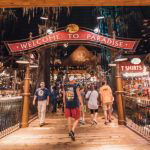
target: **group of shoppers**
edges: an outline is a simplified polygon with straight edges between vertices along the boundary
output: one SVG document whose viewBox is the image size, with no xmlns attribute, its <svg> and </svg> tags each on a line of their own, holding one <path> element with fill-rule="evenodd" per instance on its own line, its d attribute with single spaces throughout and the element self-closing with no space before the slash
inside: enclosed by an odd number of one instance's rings
<svg viewBox="0 0 150 150">
<path fill-rule="evenodd" d="M 85 89 L 84 93 L 82 88 L 81 91 L 81 93 L 84 105 L 90 110 L 91 116 L 92 121 L 91 122 L 92 125 L 97 124 L 97 118 L 99 106 L 101 106 L 103 108 L 105 121 L 105 125 L 107 125 L 112 119 L 111 114 L 112 110 L 112 106 L 114 98 L 112 92 L 112 91 L 109 85 L 108 86 L 105 81 L 102 82 L 102 86 L 98 89 L 98 87 L 96 85 L 92 84 L 88 86 L 88 89 Z M 82 111 L 80 121 L 81 124 L 85 124 L 85 118 L 84 109 L 82 109 Z"/>
<path fill-rule="evenodd" d="M 68 82 L 64 84 L 62 94 L 63 98 L 64 114 L 67 119 L 69 134 L 69 135 L 74 142 L 75 138 L 75 130 L 77 126 L 79 121 L 83 124 L 85 123 L 85 116 L 86 108 L 87 106 L 90 111 L 92 120 L 91 119 L 91 124 L 94 125 L 98 124 L 97 120 L 98 110 L 99 106 L 102 106 L 104 113 L 105 121 L 105 125 L 107 125 L 110 121 L 111 123 L 111 113 L 113 100 L 113 96 L 111 88 L 105 83 L 107 82 L 102 82 L 102 86 L 98 89 L 97 90 L 97 86 L 93 85 L 89 86 L 87 90 L 84 89 L 84 87 L 80 87 L 76 82 L 73 77 L 72 75 L 69 79 L 69 82 Z M 40 126 L 43 126 L 45 122 L 45 119 L 46 107 L 49 103 L 49 96 L 51 100 L 52 99 L 51 95 L 47 88 L 46 89 L 45 84 L 46 83 L 42 82 L 40 84 L 40 88 L 37 89 L 33 100 L 33 104 L 34 106 L 37 99 L 38 103 L 38 114 L 39 118 Z M 74 120 L 73 124 L 71 123 L 72 117 Z M 57 89 L 53 89 L 53 93 L 55 90 Z M 56 110 L 56 107 L 53 109 Z"/>
</svg>

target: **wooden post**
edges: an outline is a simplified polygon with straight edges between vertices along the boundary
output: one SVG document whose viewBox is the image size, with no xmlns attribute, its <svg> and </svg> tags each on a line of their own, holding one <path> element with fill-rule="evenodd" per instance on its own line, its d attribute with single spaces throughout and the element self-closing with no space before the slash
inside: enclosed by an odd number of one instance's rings
<svg viewBox="0 0 150 150">
<path fill-rule="evenodd" d="M 124 106 L 122 94 L 123 92 L 122 81 L 119 68 L 119 62 L 117 62 L 116 67 L 116 98 L 117 102 L 118 116 L 118 124 L 121 125 L 125 125 L 126 124 L 125 117 Z"/>
<path fill-rule="evenodd" d="M 22 127 L 23 128 L 24 128 L 28 127 L 29 113 L 29 101 L 30 95 L 29 91 L 30 87 L 30 71 L 29 64 L 27 64 L 26 67 L 25 77 L 24 82 L 24 86 L 23 101 L 23 106 L 22 121 L 22 125 L 21 123 Z"/>
</svg>

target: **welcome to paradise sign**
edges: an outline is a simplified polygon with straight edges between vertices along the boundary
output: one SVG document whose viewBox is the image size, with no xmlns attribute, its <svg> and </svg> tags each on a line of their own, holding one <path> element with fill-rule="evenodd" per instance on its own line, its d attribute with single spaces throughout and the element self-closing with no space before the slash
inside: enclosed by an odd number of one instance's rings
<svg viewBox="0 0 150 150">
<path fill-rule="evenodd" d="M 48 44 L 72 42 L 77 43 L 81 42 L 79 43 L 98 44 L 96 45 L 100 44 L 115 48 L 128 50 L 129 51 L 133 51 L 137 45 L 138 41 L 139 40 L 129 40 L 119 39 L 115 39 L 94 33 L 89 31 L 83 30 L 80 29 L 79 31 L 75 33 L 71 33 L 67 32 L 64 30 L 58 31 L 48 35 L 32 40 L 15 42 L 7 42 L 5 43 L 6 45 L 9 49 L 11 53 L 18 53 L 35 49 L 37 48 Z"/>
</svg>

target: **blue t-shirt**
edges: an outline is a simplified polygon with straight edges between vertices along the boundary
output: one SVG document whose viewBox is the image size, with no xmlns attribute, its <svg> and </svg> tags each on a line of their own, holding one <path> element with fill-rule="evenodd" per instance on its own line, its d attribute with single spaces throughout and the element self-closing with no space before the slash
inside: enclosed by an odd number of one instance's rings
<svg viewBox="0 0 150 150">
<path fill-rule="evenodd" d="M 49 90 L 47 88 L 43 88 L 42 90 L 42 88 L 38 88 L 35 93 L 36 97 L 37 95 L 37 100 L 40 101 L 47 100 L 47 98 L 50 94 Z"/>
<path fill-rule="evenodd" d="M 75 108 L 79 107 L 79 102 L 76 90 L 77 88 L 77 84 L 66 84 L 64 87 L 65 91 L 66 95 L 65 93 L 66 97 L 66 108 Z"/>
</svg>

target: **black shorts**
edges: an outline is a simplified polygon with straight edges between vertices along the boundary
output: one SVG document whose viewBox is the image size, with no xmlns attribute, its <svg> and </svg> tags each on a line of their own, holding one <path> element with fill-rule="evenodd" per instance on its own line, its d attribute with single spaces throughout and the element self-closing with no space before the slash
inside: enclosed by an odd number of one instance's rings
<svg viewBox="0 0 150 150">
<path fill-rule="evenodd" d="M 90 109 L 91 114 L 97 113 L 98 111 L 98 109 Z"/>
</svg>

